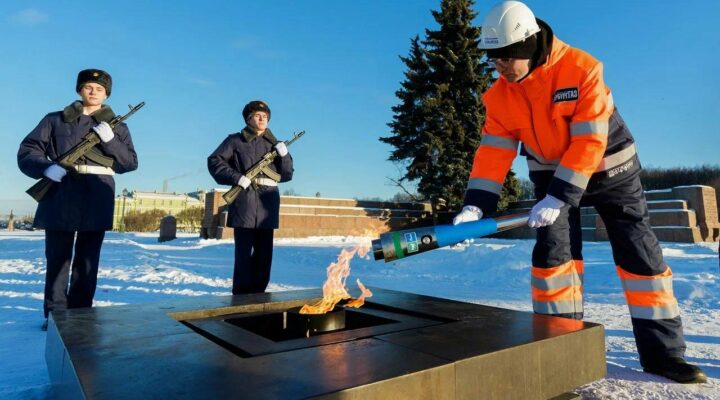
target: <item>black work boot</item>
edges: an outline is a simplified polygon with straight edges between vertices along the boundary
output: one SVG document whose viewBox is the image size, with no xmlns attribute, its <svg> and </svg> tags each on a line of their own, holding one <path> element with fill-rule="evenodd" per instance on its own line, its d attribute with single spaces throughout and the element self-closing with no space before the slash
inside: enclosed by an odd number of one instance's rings
<svg viewBox="0 0 720 400">
<path fill-rule="evenodd" d="M 43 331 L 47 331 L 48 327 L 48 321 L 46 318 L 41 327 L 42 332 Z"/>
<path fill-rule="evenodd" d="M 680 383 L 703 383 L 707 382 L 707 375 L 698 367 L 688 363 L 681 357 L 667 357 L 669 358 L 662 359 L 648 363 L 644 367 L 644 371 L 650 373 L 666 377 L 667 378 Z"/>
</svg>

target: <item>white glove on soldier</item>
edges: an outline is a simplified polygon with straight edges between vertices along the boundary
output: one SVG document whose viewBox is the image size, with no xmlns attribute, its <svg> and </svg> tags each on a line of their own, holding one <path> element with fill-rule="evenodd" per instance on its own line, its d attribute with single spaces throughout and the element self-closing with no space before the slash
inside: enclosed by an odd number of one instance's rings
<svg viewBox="0 0 720 400">
<path fill-rule="evenodd" d="M 462 211 L 454 217 L 453 221 L 453 225 L 456 225 L 462 223 L 475 221 L 481 219 L 483 214 L 481 209 L 475 206 L 469 205 L 463 207 Z"/>
<path fill-rule="evenodd" d="M 43 173 L 45 176 L 55 182 L 61 182 L 62 178 L 67 174 L 67 170 L 64 168 L 56 164 L 53 164 L 46 169 Z"/>
<path fill-rule="evenodd" d="M 242 175 L 238 182 L 238 185 L 242 187 L 243 189 L 247 189 L 251 183 L 251 180 L 244 175 Z"/>
<path fill-rule="evenodd" d="M 100 138 L 102 142 L 106 143 L 114 138 L 114 133 L 112 129 L 108 123 L 103 121 L 91 129 L 96 132 Z"/>
<path fill-rule="evenodd" d="M 551 195 L 545 195 L 547 196 L 537 203 L 531 210 L 528 221 L 528 225 L 532 228 L 537 228 L 552 225 L 558 217 L 560 213 L 560 209 L 565 206 L 565 202 L 556 198 Z"/>
<path fill-rule="evenodd" d="M 288 153 L 287 147 L 286 146 L 284 142 L 279 142 L 275 145 L 275 149 L 277 150 L 279 156 L 282 157 L 286 156 Z"/>
</svg>

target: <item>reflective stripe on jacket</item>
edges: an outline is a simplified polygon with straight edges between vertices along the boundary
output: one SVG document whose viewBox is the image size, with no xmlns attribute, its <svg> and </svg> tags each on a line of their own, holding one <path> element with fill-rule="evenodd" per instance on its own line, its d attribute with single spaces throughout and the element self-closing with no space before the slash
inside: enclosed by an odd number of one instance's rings
<svg viewBox="0 0 720 400">
<path fill-rule="evenodd" d="M 505 178 L 517 153 L 518 143 L 522 144 L 522 154 L 527 156 L 532 178 L 532 171 L 549 171 L 554 174 L 547 192 L 573 206 L 578 206 L 581 198 L 591 180 L 601 181 L 606 177 L 628 175 L 640 167 L 638 162 L 631 162 L 629 166 L 622 166 L 635 158 L 633 139 L 615 109 L 610 91 L 603 81 L 602 64 L 588 54 L 572 47 L 553 37 L 550 55 L 545 63 L 539 66 L 520 82 L 511 83 L 501 76 L 482 97 L 487 111 L 481 144 L 476 151 L 465 198 L 465 204 L 475 205 L 487 211 L 494 211 Z M 609 157 L 623 150 L 619 156 Z"/>
</svg>

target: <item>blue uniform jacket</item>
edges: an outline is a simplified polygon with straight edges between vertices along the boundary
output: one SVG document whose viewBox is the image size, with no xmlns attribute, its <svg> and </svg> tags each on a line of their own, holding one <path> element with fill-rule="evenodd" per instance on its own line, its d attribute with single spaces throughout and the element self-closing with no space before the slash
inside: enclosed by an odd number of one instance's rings
<svg viewBox="0 0 720 400">
<path fill-rule="evenodd" d="M 208 170 L 218 184 L 232 186 L 237 184 L 241 176 L 256 163 L 261 160 L 262 156 L 272 150 L 277 141 L 268 128 L 262 136 L 256 135 L 251 129 L 246 127 L 243 131 L 229 135 L 208 158 Z M 278 186 L 259 186 L 255 188 L 251 185 L 248 189 L 241 191 L 235 201 L 228 208 L 228 226 L 244 228 L 278 229 L 279 225 L 279 216 L 280 198 Z M 280 183 L 292 180 L 293 170 L 293 161 L 291 155 L 287 154 L 283 157 L 277 156 L 269 167 L 281 175 Z"/>
<path fill-rule="evenodd" d="M 96 175 L 69 173 L 39 202 L 34 221 L 34 226 L 39 229 L 69 231 L 99 231 L 112 229 L 114 206 L 115 184 L 112 175 Z M 54 161 L 73 147 L 101 121 L 109 121 L 114 115 L 110 107 L 105 106 L 91 115 L 82 115 L 82 103 L 75 102 L 63 110 L 47 114 L 20 144 L 17 159 L 20 170 L 29 177 L 39 179 L 44 177 L 43 173 Z M 119 174 L 137 169 L 138 165 L 137 157 L 128 128 L 123 122 L 114 127 L 115 138 L 106 143 L 101 143 L 95 146 L 102 154 L 113 159 L 113 170 Z M 91 160 L 81 159 L 79 164 L 96 165 Z"/>
</svg>

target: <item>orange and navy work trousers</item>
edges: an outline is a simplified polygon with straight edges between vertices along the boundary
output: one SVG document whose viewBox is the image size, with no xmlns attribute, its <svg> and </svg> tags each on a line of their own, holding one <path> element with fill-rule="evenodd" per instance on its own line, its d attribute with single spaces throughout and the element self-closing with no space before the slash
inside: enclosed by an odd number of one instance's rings
<svg viewBox="0 0 720 400">
<path fill-rule="evenodd" d="M 681 320 L 677 301 L 673 294 L 671 269 L 664 262 L 660 246 L 650 226 L 648 209 L 640 180 L 637 176 L 598 193 L 586 194 L 581 204 L 594 206 L 606 227 L 612 250 L 617 273 L 621 281 L 632 322 L 636 342 L 642 366 L 667 357 L 684 355 L 685 345 Z M 531 279 L 533 308 L 536 313 L 579 319 L 583 317 L 583 291 L 584 265 L 581 252 L 582 246 L 581 216 L 578 208 L 567 205 L 563 208 L 560 215 L 554 224 L 537 230 L 537 238 L 532 257 Z M 544 197 L 541 187 L 536 186 L 537 199 Z"/>
</svg>

